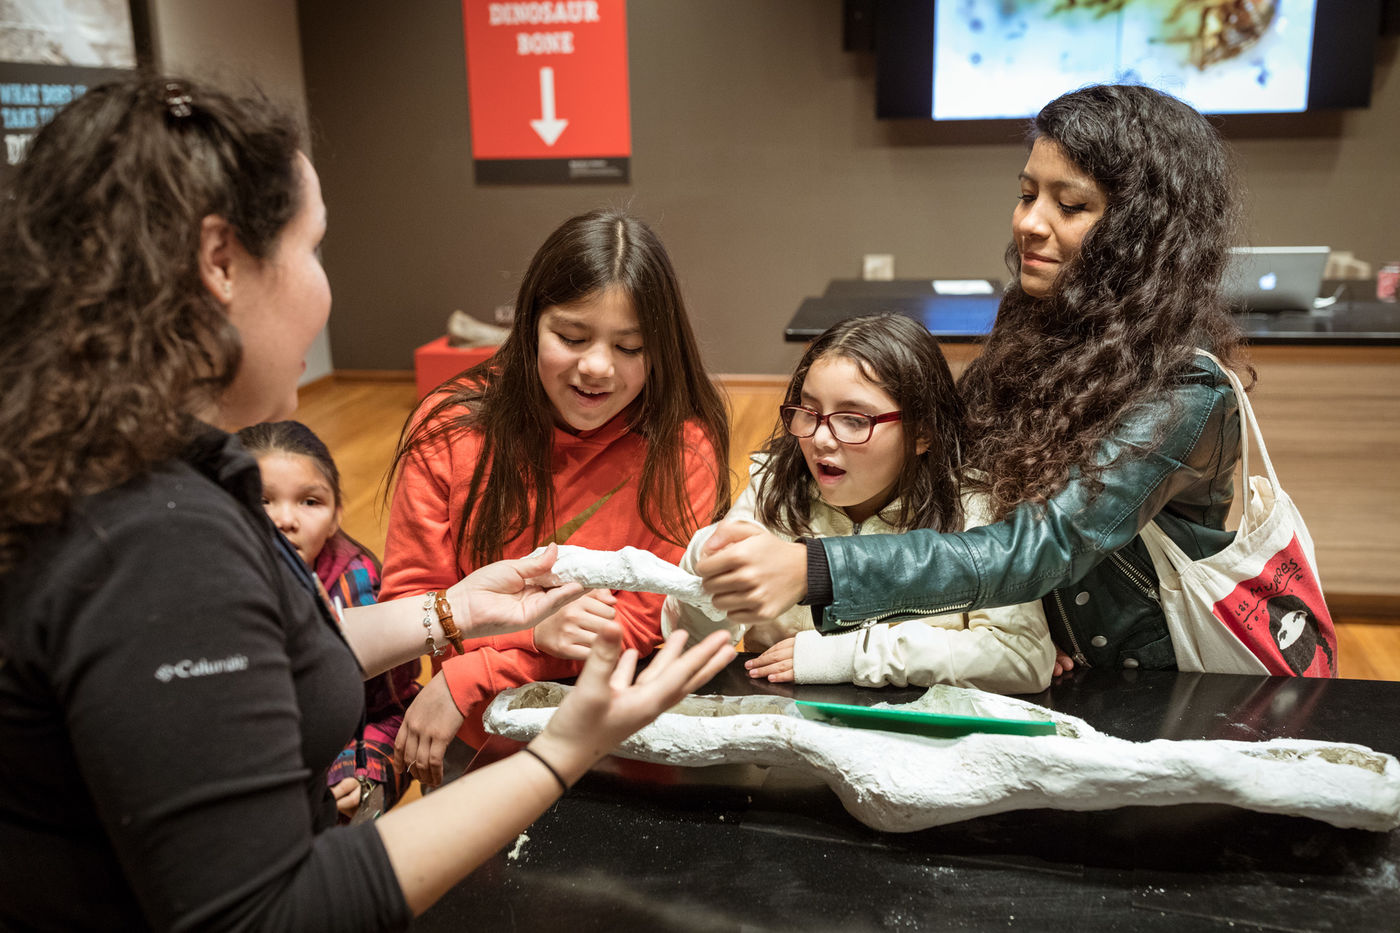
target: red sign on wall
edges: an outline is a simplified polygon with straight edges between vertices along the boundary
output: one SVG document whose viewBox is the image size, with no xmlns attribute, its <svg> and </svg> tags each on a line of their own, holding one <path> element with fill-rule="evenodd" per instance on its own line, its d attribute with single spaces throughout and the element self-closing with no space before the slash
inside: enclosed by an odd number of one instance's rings
<svg viewBox="0 0 1400 933">
<path fill-rule="evenodd" d="M 504 2 L 498 0 L 462 0 L 474 156 L 477 182 L 628 182 L 630 171 L 630 121 L 625 0 L 557 0 L 553 2 Z"/>
</svg>

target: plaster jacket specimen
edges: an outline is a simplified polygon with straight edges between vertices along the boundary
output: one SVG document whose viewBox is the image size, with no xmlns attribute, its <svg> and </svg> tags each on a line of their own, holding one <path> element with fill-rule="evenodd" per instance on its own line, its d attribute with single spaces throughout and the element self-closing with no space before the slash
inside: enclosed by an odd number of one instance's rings
<svg viewBox="0 0 1400 933">
<path fill-rule="evenodd" d="M 768 696 L 689 696 L 622 744 L 613 754 L 638 760 L 686 766 L 743 763 L 794 768 L 820 778 L 833 789 L 849 812 L 867 825 L 883 831 L 911 831 L 1016 809 L 1102 810 L 1123 807 L 1215 802 L 1258 811 L 1310 817 L 1339 827 L 1386 831 L 1400 826 L 1400 761 L 1359 745 L 1288 739 L 1253 742 L 1222 740 L 1156 740 L 1138 743 L 1102 734 L 1084 721 L 1018 699 L 938 684 L 915 703 L 888 708 L 1009 719 L 1032 719 L 1056 723 L 1055 735 L 1025 736 L 977 733 L 947 740 L 847 727 L 805 718 L 790 699 Z M 524 742 L 539 733 L 569 688 L 556 683 L 536 683 L 501 692 L 483 717 L 487 730 Z"/>
<path fill-rule="evenodd" d="M 615 551 L 604 551 L 569 545 L 559 545 L 557 558 L 550 574 L 536 578 L 542 585 L 553 586 L 572 581 L 591 589 L 597 588 L 665 594 L 697 607 L 714 621 L 724 620 L 726 613 L 715 608 L 709 597 L 701 588 L 701 578 L 688 572 L 648 551 L 629 546 Z"/>
</svg>

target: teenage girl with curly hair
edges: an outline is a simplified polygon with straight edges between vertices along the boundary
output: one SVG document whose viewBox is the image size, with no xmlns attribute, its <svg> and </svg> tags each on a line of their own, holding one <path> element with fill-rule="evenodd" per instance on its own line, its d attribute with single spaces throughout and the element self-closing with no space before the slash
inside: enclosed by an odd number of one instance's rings
<svg viewBox="0 0 1400 933">
<path fill-rule="evenodd" d="M 820 629 L 840 629 L 870 618 L 1007 605 L 1041 597 L 1061 654 L 1056 670 L 1075 666 L 1173 668 L 1176 659 L 1155 590 L 1156 573 L 1138 533 L 1152 519 L 1194 559 L 1218 552 L 1233 536 L 1223 526 L 1233 498 L 1232 475 L 1239 452 L 1239 421 L 1234 397 L 1222 371 L 1194 351 L 1207 348 L 1232 368 L 1246 370 L 1239 332 L 1219 292 L 1239 212 L 1229 153 L 1210 123 L 1182 101 L 1144 86 L 1090 86 L 1048 103 L 1032 123 L 1029 158 L 1021 172 L 1007 259 L 1013 276 L 984 349 L 959 382 L 968 410 L 966 464 L 980 472 L 996 523 L 954 534 L 919 529 L 908 534 L 778 542 L 737 525 L 718 535 L 698 567 L 719 605 L 740 621 L 769 617 L 798 599 L 812 605 Z"/>
</svg>

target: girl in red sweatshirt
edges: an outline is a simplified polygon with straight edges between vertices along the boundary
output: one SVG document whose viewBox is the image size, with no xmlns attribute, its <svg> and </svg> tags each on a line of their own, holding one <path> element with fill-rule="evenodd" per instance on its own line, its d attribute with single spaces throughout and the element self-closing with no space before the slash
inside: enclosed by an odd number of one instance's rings
<svg viewBox="0 0 1400 933">
<path fill-rule="evenodd" d="M 703 369 L 672 265 L 663 245 L 646 224 L 620 211 L 596 211 L 570 219 L 551 234 L 532 259 L 517 296 L 513 329 L 494 357 L 444 384 L 410 417 L 396 453 L 383 587 L 385 600 L 442 589 L 487 562 L 524 555 L 550 541 L 609 551 L 631 545 L 677 562 L 692 532 L 715 519 L 729 504 L 728 429 L 724 404 Z M 503 688 L 577 675 L 599 625 L 614 617 L 624 628 L 626 645 L 646 656 L 660 642 L 660 595 L 594 590 L 529 631 L 466 642 L 464 653 L 433 659 L 437 673 L 408 710 L 395 747 L 402 763 L 427 786 L 442 782 L 444 752 L 454 736 L 475 747 L 484 737 L 479 720 L 486 704 Z"/>
</svg>

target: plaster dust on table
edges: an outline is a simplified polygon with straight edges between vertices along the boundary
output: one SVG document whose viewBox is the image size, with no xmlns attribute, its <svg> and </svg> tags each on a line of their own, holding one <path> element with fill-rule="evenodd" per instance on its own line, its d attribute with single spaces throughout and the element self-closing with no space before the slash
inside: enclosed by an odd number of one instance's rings
<svg viewBox="0 0 1400 933">
<path fill-rule="evenodd" d="M 556 586 L 566 582 L 577 582 L 589 589 L 599 588 L 669 595 L 697 608 L 713 621 L 723 620 L 727 614 L 715 608 L 709 597 L 701 588 L 701 578 L 688 572 L 648 551 L 629 546 L 615 551 L 604 551 L 569 545 L 558 545 L 558 555 L 550 573 L 534 579 L 543 586 Z M 538 548 L 531 556 L 540 553 Z"/>
<path fill-rule="evenodd" d="M 1083 720 L 1017 699 L 938 684 L 903 710 L 1055 722 L 1056 735 L 1030 736 L 976 733 L 956 738 L 933 738 L 846 727 L 804 718 L 790 699 L 772 696 L 689 696 L 619 746 L 613 753 L 625 758 L 683 766 L 743 763 L 791 768 L 813 775 L 830 786 L 851 814 L 868 825 L 884 831 L 912 831 L 1017 809 L 1105 810 L 1125 806 L 1219 803 L 1264 812 L 1310 817 L 1340 827 L 1388 831 L 1400 826 L 1400 761 L 1359 745 L 1288 739 L 1252 742 L 1205 740 L 1134 742 L 1102 734 Z M 487 731 L 525 742 L 539 733 L 569 688 L 556 683 L 535 683 L 501 692 L 483 715 Z"/>
</svg>

